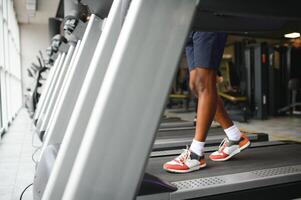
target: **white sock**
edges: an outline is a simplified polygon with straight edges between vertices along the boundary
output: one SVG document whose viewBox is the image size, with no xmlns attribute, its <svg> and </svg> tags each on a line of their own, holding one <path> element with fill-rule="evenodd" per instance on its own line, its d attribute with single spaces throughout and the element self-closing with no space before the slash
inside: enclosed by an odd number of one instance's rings
<svg viewBox="0 0 301 200">
<path fill-rule="evenodd" d="M 192 143 L 190 147 L 190 150 L 199 156 L 202 156 L 204 151 L 205 142 L 201 142 L 194 139 L 193 139 Z"/>
<path fill-rule="evenodd" d="M 234 125 L 226 129 L 224 129 L 224 130 L 226 134 L 229 139 L 230 140 L 234 141 L 238 141 L 239 140 L 241 136 L 241 132 L 240 131 L 237 127 L 238 126 Z"/>
</svg>

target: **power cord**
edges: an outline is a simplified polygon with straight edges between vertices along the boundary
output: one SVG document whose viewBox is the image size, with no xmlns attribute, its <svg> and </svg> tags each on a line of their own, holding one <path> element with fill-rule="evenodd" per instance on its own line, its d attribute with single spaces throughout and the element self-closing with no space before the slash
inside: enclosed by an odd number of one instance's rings
<svg viewBox="0 0 301 200">
<path fill-rule="evenodd" d="M 36 164 L 38 164 L 38 162 L 37 159 L 36 161 L 34 157 L 37 152 L 42 148 L 40 147 L 39 147 L 35 149 L 32 155 L 32 161 Z"/>
<path fill-rule="evenodd" d="M 20 196 L 20 200 L 24 199 L 23 198 L 23 196 L 26 190 L 34 184 L 32 183 L 28 185 L 22 192 Z"/>
</svg>

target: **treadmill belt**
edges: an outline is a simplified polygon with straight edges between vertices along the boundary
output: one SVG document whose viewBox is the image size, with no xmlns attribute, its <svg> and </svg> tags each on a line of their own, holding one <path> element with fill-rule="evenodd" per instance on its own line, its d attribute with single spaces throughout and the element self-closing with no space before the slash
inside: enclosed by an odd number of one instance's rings
<svg viewBox="0 0 301 200">
<path fill-rule="evenodd" d="M 182 127 L 195 127 L 194 122 L 190 121 L 185 121 L 181 120 L 183 121 L 169 122 L 164 122 L 160 124 L 159 129 L 170 129 Z"/>
<path fill-rule="evenodd" d="M 193 138 L 195 133 L 195 129 L 193 128 L 189 129 L 166 131 L 158 131 L 156 138 L 157 139 L 179 138 L 185 138 L 189 137 Z M 209 129 L 208 136 L 222 135 L 225 134 L 222 128 L 218 127 L 213 127 Z"/>
<path fill-rule="evenodd" d="M 215 176 L 244 172 L 269 168 L 273 168 L 286 166 L 291 165 L 297 165 L 301 164 L 301 144 L 283 144 L 285 145 L 269 146 L 251 148 L 247 149 L 238 155 L 234 157 L 230 160 L 225 162 L 213 162 L 208 158 L 209 154 L 205 155 L 207 163 L 207 167 L 201 170 L 195 172 L 184 174 L 178 174 L 166 172 L 162 167 L 165 162 L 172 160 L 175 156 L 162 157 L 150 158 L 147 167 L 146 172 L 150 173 L 164 180 L 171 182 L 193 179 Z"/>
<path fill-rule="evenodd" d="M 186 122 L 181 119 L 177 117 L 164 117 L 161 119 L 161 123 L 166 123 L 181 122 Z"/>
</svg>

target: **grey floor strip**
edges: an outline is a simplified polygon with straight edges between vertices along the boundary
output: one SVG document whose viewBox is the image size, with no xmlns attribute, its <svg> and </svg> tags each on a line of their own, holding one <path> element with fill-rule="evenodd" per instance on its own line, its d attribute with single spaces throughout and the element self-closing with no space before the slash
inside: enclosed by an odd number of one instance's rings
<svg viewBox="0 0 301 200">
<path fill-rule="evenodd" d="M 181 181 L 174 182 L 172 183 L 178 187 L 178 191 L 171 193 L 171 199 L 177 200 L 190 198 L 203 197 L 210 195 L 214 195 L 223 193 L 228 192 L 233 192 L 241 190 L 262 187 L 272 185 L 288 183 L 297 181 L 301 181 L 301 165 L 294 165 L 282 167 L 265 169 L 233 174 L 203 178 Z"/>
</svg>

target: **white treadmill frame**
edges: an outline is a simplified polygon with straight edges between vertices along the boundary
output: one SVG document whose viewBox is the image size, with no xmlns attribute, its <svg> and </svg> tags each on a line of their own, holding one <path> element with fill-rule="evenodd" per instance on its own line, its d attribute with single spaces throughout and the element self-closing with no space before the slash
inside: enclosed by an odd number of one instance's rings
<svg viewBox="0 0 301 200">
<path fill-rule="evenodd" d="M 63 140 L 59 136 L 58 138 L 52 137 L 47 144 L 62 143 L 59 151 L 51 174 L 42 199 L 44 200 L 53 199 L 61 199 L 66 185 L 83 137 L 92 111 L 93 109 L 97 94 L 100 88 L 111 57 L 120 32 L 122 24 L 122 16 L 120 12 L 122 6 L 122 0 L 115 0 L 112 5 L 108 18 L 105 21 L 103 31 L 99 39 L 84 82 L 67 128 Z"/>
<path fill-rule="evenodd" d="M 59 52 L 57 57 L 53 65 L 50 69 L 49 74 L 45 82 L 45 86 L 43 86 L 43 91 L 41 93 L 40 99 L 39 99 L 35 113 L 33 119 L 37 119 L 41 109 L 42 105 L 44 102 L 46 97 L 49 90 L 49 87 L 53 84 L 54 74 L 56 74 L 58 70 L 58 64 L 60 60 L 61 56 L 61 53 Z"/>
<path fill-rule="evenodd" d="M 56 103 L 63 87 L 62 87 L 65 80 L 67 76 L 70 71 L 70 64 L 72 61 L 72 59 L 74 56 L 75 49 L 78 48 L 78 44 L 70 43 L 66 57 L 64 60 L 64 62 L 61 67 L 62 68 L 58 76 L 54 86 L 53 90 L 50 94 L 48 101 L 46 103 L 44 111 L 43 109 L 37 123 L 36 127 L 36 131 L 38 132 L 45 131 L 48 125 Z"/>
<path fill-rule="evenodd" d="M 139 186 L 154 139 L 164 105 L 184 44 L 198 1 L 194 0 L 132 0 L 130 7 L 106 73 L 81 145 L 62 199 L 134 199 Z"/>
<path fill-rule="evenodd" d="M 66 56 L 66 53 L 64 52 L 60 52 L 58 56 L 55 62 L 56 62 L 52 69 L 53 73 L 51 77 L 50 75 L 48 79 L 49 84 L 47 88 L 46 86 L 39 101 L 37 110 L 36 111 L 34 116 L 34 120 L 38 121 L 40 117 L 46 108 L 47 102 L 48 102 L 52 91 L 54 90 L 55 84 L 57 81 L 58 75 L 62 69 L 62 65 Z"/>
<path fill-rule="evenodd" d="M 61 143 L 74 108 L 75 104 L 77 100 L 87 72 L 89 68 L 89 63 L 90 63 L 97 44 L 96 42 L 100 36 L 101 32 L 102 20 L 93 14 L 92 14 L 87 26 L 86 30 L 84 34 L 76 56 L 75 56 L 73 64 L 70 67 L 70 73 L 66 79 L 59 100 L 56 105 L 55 111 L 49 124 L 46 130 L 44 142 L 43 146 L 46 147 L 51 144 Z"/>
<path fill-rule="evenodd" d="M 53 86 L 49 92 L 49 96 L 45 99 L 44 107 L 42 109 L 36 125 L 36 131 L 38 132 L 45 129 L 42 129 L 47 125 L 52 113 L 54 105 L 56 101 L 64 79 L 68 70 L 69 65 L 75 48 L 74 45 L 70 45 L 67 52 L 66 57 L 65 56 L 63 63 L 58 67 L 60 67 L 59 72 L 55 78 L 55 80 Z"/>
</svg>

